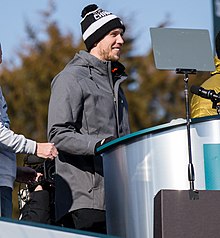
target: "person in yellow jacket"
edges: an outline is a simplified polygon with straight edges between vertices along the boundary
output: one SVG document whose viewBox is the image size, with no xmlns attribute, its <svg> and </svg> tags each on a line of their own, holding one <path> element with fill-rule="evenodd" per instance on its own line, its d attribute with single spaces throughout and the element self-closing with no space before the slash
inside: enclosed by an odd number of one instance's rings
<svg viewBox="0 0 220 238">
<path fill-rule="evenodd" d="M 192 97 L 191 102 L 191 117 L 193 118 L 200 117 L 217 115 L 217 109 L 213 108 L 212 107 L 213 103 L 210 99 L 206 99 L 201 97 L 194 94 Z M 215 71 L 211 73 L 211 77 L 206 80 L 201 86 L 203 88 L 207 90 L 214 90 L 216 94 L 217 93 L 220 93 L 220 31 L 216 36 L 215 40 L 216 52 L 216 56 L 214 60 L 216 69 Z"/>
</svg>

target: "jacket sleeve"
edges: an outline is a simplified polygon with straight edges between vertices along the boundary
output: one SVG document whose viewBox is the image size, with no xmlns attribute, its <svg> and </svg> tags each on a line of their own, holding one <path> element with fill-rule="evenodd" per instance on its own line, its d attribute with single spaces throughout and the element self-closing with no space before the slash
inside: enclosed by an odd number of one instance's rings
<svg viewBox="0 0 220 238">
<path fill-rule="evenodd" d="M 36 142 L 32 140 L 26 138 L 22 135 L 15 134 L 13 131 L 3 125 L 3 124 L 0 120 L 0 149 L 5 149 L 11 151 L 12 151 L 15 153 L 21 153 L 34 154 L 36 149 Z"/>
<path fill-rule="evenodd" d="M 8 128 L 9 128 L 10 124 L 10 122 L 7 112 L 8 107 L 7 109 L 7 104 L 5 99 L 2 93 L 2 92 L 1 90 L 1 94 L 2 110 L 1 116 L 2 118 L 3 123 L 4 121 L 4 126 Z"/>
<path fill-rule="evenodd" d="M 27 139 L 22 135 L 15 134 L 12 130 L 9 129 L 10 121 L 7 112 L 7 104 L 2 93 L 1 88 L 0 89 L 0 104 L 1 102 L 0 109 L 0 149 L 3 149 L 11 151 L 15 153 L 23 153 L 34 154 L 36 149 L 36 142 L 32 140 L 28 139 Z"/>
<path fill-rule="evenodd" d="M 60 150 L 64 151 L 71 154 L 80 155 L 94 155 L 95 147 L 96 143 L 101 139 L 88 134 L 88 132 L 80 132 L 81 122 L 83 114 L 84 101 L 82 90 L 78 82 L 73 79 L 73 75 L 69 73 L 62 73 L 56 77 L 52 83 L 52 87 L 48 115 L 48 140 L 55 143 L 56 147 Z"/>
</svg>

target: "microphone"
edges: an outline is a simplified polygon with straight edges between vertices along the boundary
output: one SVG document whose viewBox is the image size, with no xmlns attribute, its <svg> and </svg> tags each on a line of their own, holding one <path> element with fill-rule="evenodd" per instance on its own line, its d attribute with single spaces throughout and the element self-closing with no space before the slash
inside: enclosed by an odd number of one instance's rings
<svg viewBox="0 0 220 238">
<path fill-rule="evenodd" d="M 218 94 L 213 90 L 207 90 L 201 87 L 200 87 L 193 85 L 192 85 L 190 89 L 191 93 L 195 94 L 203 98 L 207 99 L 211 99 L 213 101 L 220 101 L 220 94 Z"/>
</svg>

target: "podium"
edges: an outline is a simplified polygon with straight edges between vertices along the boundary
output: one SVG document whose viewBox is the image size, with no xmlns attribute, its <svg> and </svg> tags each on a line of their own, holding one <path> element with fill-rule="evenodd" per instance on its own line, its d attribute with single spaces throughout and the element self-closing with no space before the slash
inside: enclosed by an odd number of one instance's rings
<svg viewBox="0 0 220 238">
<path fill-rule="evenodd" d="M 105 181 L 106 203 L 107 225 L 108 234 L 128 238 L 153 238 L 154 222 L 154 197 L 162 190 L 189 190 L 188 173 L 188 155 L 187 138 L 186 121 L 183 119 L 176 119 L 169 123 L 142 130 L 117 139 L 99 147 L 99 151 L 103 156 L 103 161 Z M 195 188 L 199 190 L 216 190 L 220 189 L 220 120 L 219 116 L 208 117 L 193 119 L 191 123 L 192 151 L 193 161 L 195 172 Z"/>
<path fill-rule="evenodd" d="M 219 238 L 220 230 L 219 222 L 220 218 L 220 190 L 201 190 L 197 191 L 198 195 L 198 199 L 194 200 L 189 198 L 189 190 L 160 190 L 155 197 L 154 202 L 154 238 L 205 238 L 209 237 L 214 238 Z"/>
</svg>

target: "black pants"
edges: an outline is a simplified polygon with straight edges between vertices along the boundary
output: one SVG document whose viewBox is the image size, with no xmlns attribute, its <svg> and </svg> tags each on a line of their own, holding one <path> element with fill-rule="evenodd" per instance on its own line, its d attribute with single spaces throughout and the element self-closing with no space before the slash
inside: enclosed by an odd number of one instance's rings
<svg viewBox="0 0 220 238">
<path fill-rule="evenodd" d="M 5 186 L 0 186 L 0 218 L 1 216 L 3 217 L 12 218 L 12 212 L 13 208 L 12 203 L 12 188 Z"/>
<path fill-rule="evenodd" d="M 98 233 L 106 234 L 107 233 L 106 228 L 106 224 L 105 211 L 93 209 L 89 209 L 85 208 L 83 209 L 79 209 L 71 212 L 67 214 L 60 220 L 59 224 L 64 227 L 93 232 Z"/>
</svg>

